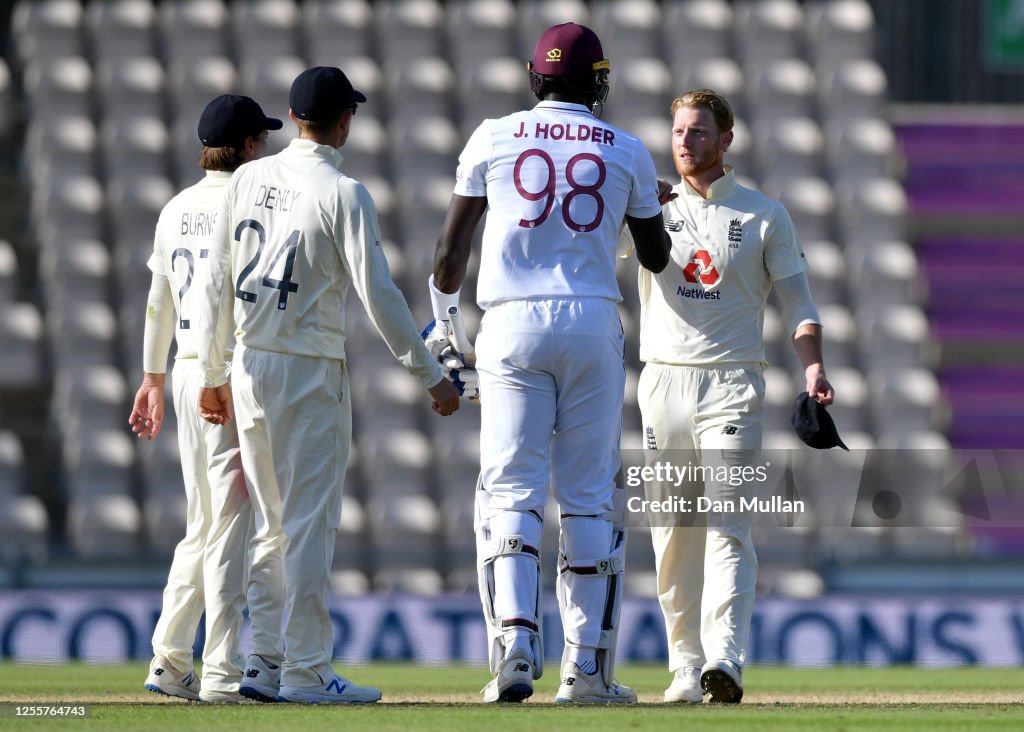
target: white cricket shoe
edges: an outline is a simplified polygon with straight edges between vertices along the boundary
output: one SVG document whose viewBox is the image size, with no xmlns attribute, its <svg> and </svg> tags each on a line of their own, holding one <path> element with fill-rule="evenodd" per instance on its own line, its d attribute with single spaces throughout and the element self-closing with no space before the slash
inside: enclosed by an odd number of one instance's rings
<svg viewBox="0 0 1024 732">
<path fill-rule="evenodd" d="M 533 695 L 533 685 L 534 665 L 527 653 L 521 650 L 512 652 L 500 663 L 497 675 L 486 685 L 482 691 L 485 703 L 511 703 L 520 702 Z"/>
<path fill-rule="evenodd" d="M 150 671 L 145 683 L 145 688 L 152 692 L 195 701 L 200 699 L 200 682 L 193 670 L 183 673 L 179 672 L 162 656 L 156 656 L 151 660 Z"/>
<path fill-rule="evenodd" d="M 688 666 L 677 670 L 669 687 L 665 690 L 664 697 L 665 702 L 672 703 L 701 703 L 703 699 L 703 691 L 701 687 L 701 668 L 696 666 Z"/>
<path fill-rule="evenodd" d="M 326 685 L 313 687 L 281 686 L 277 701 L 296 703 L 331 704 L 354 703 L 373 703 L 381 700 L 382 695 L 380 690 L 372 687 L 359 686 L 340 676 L 335 676 Z"/>
<path fill-rule="evenodd" d="M 700 682 L 702 688 L 709 696 L 709 701 L 713 703 L 739 703 L 743 697 L 742 678 L 742 671 L 738 664 L 729 660 L 723 659 L 708 662 L 702 667 Z"/>
<path fill-rule="evenodd" d="M 556 703 L 599 704 L 609 704 L 616 703 L 631 704 L 637 702 L 637 695 L 634 689 L 621 685 L 615 680 L 610 687 L 606 685 L 599 671 L 592 674 L 584 674 L 574 662 L 567 662 L 562 670 L 561 684 L 556 695 Z"/>
<path fill-rule="evenodd" d="M 241 694 L 237 691 L 229 690 L 208 690 L 204 688 L 199 695 L 200 701 L 207 703 L 248 703 L 249 699 Z"/>
<path fill-rule="evenodd" d="M 263 702 L 277 702 L 280 690 L 280 681 L 281 671 L 280 667 L 264 660 L 260 655 L 254 654 L 249 656 L 238 693 L 247 698 Z"/>
</svg>

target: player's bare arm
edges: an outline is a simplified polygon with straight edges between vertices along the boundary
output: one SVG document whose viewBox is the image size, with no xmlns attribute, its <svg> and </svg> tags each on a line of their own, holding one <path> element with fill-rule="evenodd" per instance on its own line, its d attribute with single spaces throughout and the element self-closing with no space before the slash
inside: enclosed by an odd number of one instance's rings
<svg viewBox="0 0 1024 732">
<path fill-rule="evenodd" d="M 664 227 L 663 215 L 659 212 L 656 216 L 645 219 L 641 219 L 629 216 L 625 217 L 626 223 L 633 238 L 637 257 L 640 264 L 645 268 L 655 273 L 660 273 L 667 267 L 670 257 L 671 241 Z"/>
<path fill-rule="evenodd" d="M 142 384 L 136 394 L 129 422 L 133 432 L 140 438 L 155 439 L 159 433 L 163 422 L 165 410 L 164 390 L 165 378 L 165 373 L 145 373 Z"/>
<path fill-rule="evenodd" d="M 808 323 L 800 326 L 793 335 L 793 342 L 794 348 L 805 370 L 806 388 L 809 395 L 823 405 L 831 405 L 834 400 L 834 390 L 826 376 L 823 361 L 822 334 L 821 324 L 813 323 Z"/>
<path fill-rule="evenodd" d="M 453 194 L 436 247 L 434 262 L 434 279 L 439 290 L 446 293 L 454 293 L 459 290 L 464 280 L 469 259 L 474 232 L 487 206 L 487 197 L 469 197 Z"/>
</svg>

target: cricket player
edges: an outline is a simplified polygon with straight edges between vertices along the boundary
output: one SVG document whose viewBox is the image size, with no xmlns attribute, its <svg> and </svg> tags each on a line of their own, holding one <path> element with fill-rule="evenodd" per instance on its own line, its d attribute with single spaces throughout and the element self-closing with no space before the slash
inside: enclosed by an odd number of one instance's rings
<svg viewBox="0 0 1024 732">
<path fill-rule="evenodd" d="M 359 686 L 337 675 L 332 666 L 333 634 L 328 605 L 329 582 L 340 515 L 343 483 L 351 442 L 351 400 L 345 362 L 344 298 L 352 285 L 393 354 L 429 392 L 436 412 L 446 416 L 458 409 L 459 395 L 424 345 L 401 292 L 392 282 L 383 250 L 374 203 L 365 187 L 341 172 L 341 153 L 358 105 L 366 101 L 338 68 L 316 67 L 300 73 L 290 89 L 290 115 L 300 134 L 282 152 L 244 166 L 233 177 L 211 249 L 211 275 L 201 298 L 198 348 L 204 387 L 200 393 L 200 414 L 217 424 L 236 417 L 242 461 L 257 510 L 254 572 L 274 550 L 284 549 L 284 654 L 278 699 L 287 702 L 338 703 L 375 702 L 382 697 L 378 689 Z M 231 323 L 236 336 L 231 387 L 227 386 L 223 363 L 225 348 L 221 323 Z"/>
<path fill-rule="evenodd" d="M 233 172 L 242 164 L 262 156 L 266 152 L 268 130 L 281 130 L 282 121 L 265 116 L 256 101 L 244 96 L 222 95 L 210 102 L 199 120 L 198 135 L 203 145 L 199 163 L 206 171 L 205 179 L 179 193 L 163 208 L 155 231 L 154 250 L 148 264 L 153 273 L 145 321 L 143 356 L 144 378 L 136 396 L 129 422 L 138 437 L 156 438 L 163 422 L 165 371 L 172 337 L 178 344 L 173 370 L 174 406 L 177 415 L 179 447 L 187 499 L 187 534 L 176 548 L 163 598 L 163 608 L 152 638 L 154 656 L 145 686 L 151 691 L 195 700 L 229 702 L 244 700 L 239 691 L 244 662 L 239 653 L 239 636 L 245 603 L 246 543 L 254 517 L 242 471 L 237 435 L 233 425 L 213 426 L 200 418 L 196 408 L 201 377 L 195 342 L 198 282 L 205 278 L 214 224 Z M 280 617 L 266 611 L 280 606 L 280 559 L 269 577 L 254 578 L 248 588 L 253 654 L 272 667 L 281 661 Z M 206 632 L 201 686 L 193 670 L 193 641 L 205 604 Z M 230 354 L 230 338 L 225 353 Z"/>
<path fill-rule="evenodd" d="M 649 447 L 657 451 L 678 450 L 706 461 L 751 461 L 761 448 L 764 377 L 763 321 L 766 298 L 774 285 L 796 351 L 803 365 L 808 395 L 825 405 L 835 398 L 823 365 L 820 320 L 809 291 L 805 259 L 792 220 L 781 203 L 739 184 L 722 158 L 733 140 L 733 114 L 727 101 L 711 90 L 698 90 L 679 97 L 671 104 L 673 156 L 681 180 L 663 211 L 672 242 L 672 264 L 657 275 L 640 269 L 641 326 L 640 359 L 646 363 L 640 377 L 638 396 Z M 757 561 L 751 538 L 749 516 L 725 513 L 707 516 L 707 526 L 659 526 L 653 519 L 651 530 L 656 559 L 658 592 L 667 627 L 670 669 L 676 675 L 664 695 L 668 702 L 700 702 L 706 692 L 712 702 L 740 702 L 743 692 L 741 679 L 754 601 Z M 708 484 L 704 489 L 717 494 L 730 490 L 728 486 Z"/>
<path fill-rule="evenodd" d="M 669 262 L 669 240 L 663 229 L 657 179 L 650 155 L 637 138 L 595 117 L 607 95 L 609 66 L 597 36 L 586 27 L 569 22 L 546 29 L 539 40 L 529 70 L 531 89 L 540 101 L 534 108 L 480 124 L 460 155 L 454 193 L 437 246 L 430 291 L 436 320 L 458 304 L 475 228 L 487 208 L 476 299 L 484 313 L 476 346 L 481 398 L 481 484 L 475 498 L 480 593 L 488 626 L 491 681 L 484 690 L 485 702 L 518 702 L 530 696 L 542 670 L 539 549 L 549 481 L 561 511 L 558 594 L 566 644 L 557 699 L 561 702 L 636 702 L 636 692 L 614 681 L 614 653 L 622 585 L 624 526 L 616 481 L 624 385 L 623 334 L 615 304 L 621 300 L 614 273 L 616 243 L 624 221 L 633 233 L 640 263 L 658 272 Z"/>
</svg>

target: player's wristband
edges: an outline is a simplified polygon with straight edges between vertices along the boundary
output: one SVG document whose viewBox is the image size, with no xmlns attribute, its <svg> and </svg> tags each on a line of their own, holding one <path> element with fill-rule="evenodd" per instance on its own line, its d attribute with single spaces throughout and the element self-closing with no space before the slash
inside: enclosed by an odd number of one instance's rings
<svg viewBox="0 0 1024 732">
<path fill-rule="evenodd" d="M 447 320 L 451 317 L 448 314 L 450 307 L 458 308 L 461 288 L 454 293 L 449 294 L 441 292 L 436 286 L 433 275 L 431 275 L 428 282 L 434 318 L 438 320 Z"/>
</svg>

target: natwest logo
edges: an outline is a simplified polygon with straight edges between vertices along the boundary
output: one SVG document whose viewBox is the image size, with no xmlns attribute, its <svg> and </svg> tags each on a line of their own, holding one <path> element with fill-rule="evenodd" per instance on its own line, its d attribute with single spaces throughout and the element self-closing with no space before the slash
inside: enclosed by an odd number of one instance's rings
<svg viewBox="0 0 1024 732">
<path fill-rule="evenodd" d="M 716 268 L 713 266 L 711 256 L 708 251 L 703 249 L 696 252 L 691 262 L 686 265 L 683 269 L 683 273 L 684 277 L 687 282 L 695 283 L 699 282 L 705 285 L 714 285 L 719 279 L 719 274 Z"/>
</svg>

